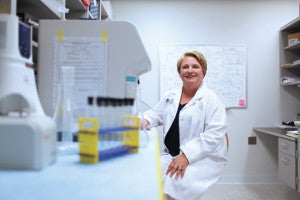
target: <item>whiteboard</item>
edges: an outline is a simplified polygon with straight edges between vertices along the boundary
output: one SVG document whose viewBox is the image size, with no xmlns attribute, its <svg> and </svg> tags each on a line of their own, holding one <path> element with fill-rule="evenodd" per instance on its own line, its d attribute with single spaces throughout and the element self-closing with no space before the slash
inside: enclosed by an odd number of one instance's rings
<svg viewBox="0 0 300 200">
<path fill-rule="evenodd" d="M 160 90 L 160 98 L 169 90 L 175 86 L 180 86 L 182 83 L 177 71 L 177 61 L 185 52 L 195 50 L 201 52 L 205 57 L 207 61 L 207 72 L 204 81 L 206 85 L 216 93 L 226 108 L 242 108 L 247 106 L 246 93 L 246 65 L 247 49 L 245 45 L 173 45 L 161 44 L 159 47 Z"/>
</svg>

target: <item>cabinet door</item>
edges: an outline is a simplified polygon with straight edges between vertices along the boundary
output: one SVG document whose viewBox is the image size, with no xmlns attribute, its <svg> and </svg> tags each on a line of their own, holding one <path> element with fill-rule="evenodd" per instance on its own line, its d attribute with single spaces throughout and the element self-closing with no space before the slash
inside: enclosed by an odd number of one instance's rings
<svg viewBox="0 0 300 200">
<path fill-rule="evenodd" d="M 294 189 L 296 189 L 296 158 L 293 156 L 280 152 L 279 153 L 279 161 L 278 159 L 279 164 L 278 166 L 279 170 L 278 174 L 279 178 L 280 181 L 286 184 L 290 187 Z"/>
</svg>

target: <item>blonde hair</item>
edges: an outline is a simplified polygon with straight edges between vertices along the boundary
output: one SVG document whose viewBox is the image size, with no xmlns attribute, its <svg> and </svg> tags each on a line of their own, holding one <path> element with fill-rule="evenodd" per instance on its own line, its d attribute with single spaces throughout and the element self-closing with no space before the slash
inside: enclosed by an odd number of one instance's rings
<svg viewBox="0 0 300 200">
<path fill-rule="evenodd" d="M 178 59 L 177 64 L 177 70 L 179 74 L 180 72 L 181 65 L 182 63 L 184 58 L 191 56 L 189 57 L 194 57 L 200 64 L 202 68 L 203 73 L 204 77 L 206 75 L 207 67 L 207 62 L 205 58 L 202 53 L 201 53 L 197 51 L 191 51 L 184 53 L 183 56 Z"/>
</svg>

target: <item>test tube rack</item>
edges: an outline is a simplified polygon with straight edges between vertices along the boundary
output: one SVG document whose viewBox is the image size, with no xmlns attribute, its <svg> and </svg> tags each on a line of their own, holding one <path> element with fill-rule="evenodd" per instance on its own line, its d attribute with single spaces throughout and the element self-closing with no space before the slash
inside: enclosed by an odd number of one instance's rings
<svg viewBox="0 0 300 200">
<path fill-rule="evenodd" d="M 78 119 L 79 129 L 78 135 L 79 149 L 80 162 L 82 163 L 95 164 L 101 161 L 120 156 L 124 155 L 128 153 L 137 153 L 139 148 L 139 136 L 140 118 L 136 116 L 124 116 L 122 122 L 123 120 L 123 126 L 114 128 L 106 129 L 99 129 L 99 123 L 98 119 L 94 118 L 86 117 L 82 117 Z"/>
</svg>

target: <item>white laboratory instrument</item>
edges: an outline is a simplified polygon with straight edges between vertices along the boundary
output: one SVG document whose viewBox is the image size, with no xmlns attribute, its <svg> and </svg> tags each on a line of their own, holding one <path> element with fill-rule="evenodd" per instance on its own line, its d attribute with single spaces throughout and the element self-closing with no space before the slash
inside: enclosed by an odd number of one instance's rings
<svg viewBox="0 0 300 200">
<path fill-rule="evenodd" d="M 56 126 L 54 120 L 46 116 L 40 103 L 36 87 L 34 72 L 32 68 L 27 66 L 32 65 L 31 50 L 31 28 L 21 22 L 20 23 L 16 13 L 0 13 L 0 168 L 11 169 L 41 169 L 54 162 L 56 155 Z M 16 2 L 11 0 L 12 6 L 16 6 Z M 15 11 L 15 7 L 10 10 Z"/>
<path fill-rule="evenodd" d="M 39 20 L 39 37 L 38 59 L 39 69 L 38 78 L 39 82 L 38 89 L 41 102 L 46 114 L 53 115 L 55 108 L 55 101 L 58 89 L 57 85 L 61 80 L 61 66 L 75 66 L 75 76 L 74 103 L 76 107 L 74 111 L 74 115 L 82 114 L 81 108 L 85 104 L 88 96 L 97 96 L 122 99 L 123 98 L 135 99 L 139 76 L 151 70 L 151 62 L 136 28 L 133 24 L 125 21 L 76 20 Z"/>
</svg>

